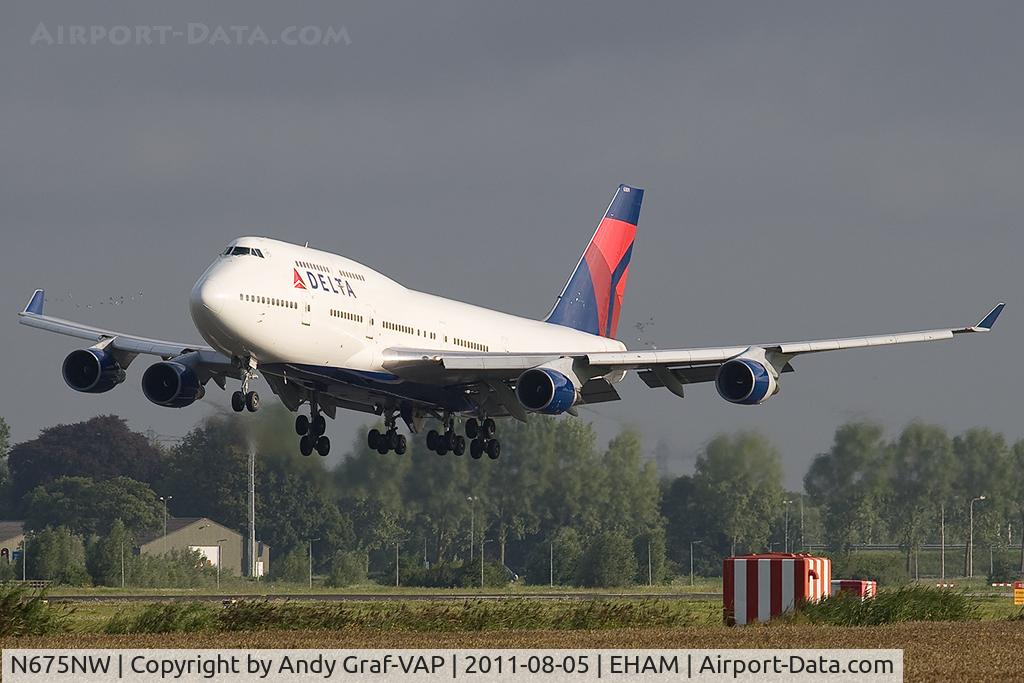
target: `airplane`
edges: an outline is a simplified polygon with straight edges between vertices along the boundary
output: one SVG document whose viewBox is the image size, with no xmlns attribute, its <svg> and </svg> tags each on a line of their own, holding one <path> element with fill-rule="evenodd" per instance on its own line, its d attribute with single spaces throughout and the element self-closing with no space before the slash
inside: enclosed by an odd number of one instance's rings
<svg viewBox="0 0 1024 683">
<path fill-rule="evenodd" d="M 241 237 L 231 242 L 196 281 L 189 300 L 191 318 L 207 345 L 152 339 L 103 329 L 44 315 L 44 290 L 36 290 L 19 318 L 26 325 L 87 340 L 92 346 L 71 352 L 62 363 L 62 376 L 70 388 L 85 393 L 107 393 L 125 380 L 126 370 L 139 354 L 160 357 L 141 376 L 145 398 L 160 406 L 183 408 L 202 398 L 210 380 L 226 391 L 228 379 L 242 381 L 230 397 L 233 410 L 257 412 L 261 397 L 250 387 L 259 372 L 289 411 L 309 410 L 294 419 L 301 454 L 326 456 L 331 449 L 324 415 L 334 418 L 340 408 L 382 416 L 385 430 L 370 429 L 366 444 L 381 454 L 407 452 L 407 438 L 396 429 L 399 417 L 416 434 L 431 417 L 441 422 L 425 436 L 428 448 L 439 455 L 469 453 L 474 459 L 500 457 L 495 418 L 512 417 L 524 422 L 531 413 L 577 415 L 577 407 L 621 399 L 614 386 L 633 370 L 646 385 L 683 397 L 686 385 L 713 382 L 721 398 L 736 405 L 760 405 L 779 392 L 781 375 L 794 371 L 791 361 L 800 354 L 948 339 L 963 334 L 989 332 L 1005 306 L 1001 302 L 973 326 L 849 338 L 697 348 L 630 350 L 616 337 L 644 190 L 620 184 L 549 314 L 542 320 L 524 318 L 408 289 L 389 277 L 345 256 L 263 237 Z"/>
</svg>

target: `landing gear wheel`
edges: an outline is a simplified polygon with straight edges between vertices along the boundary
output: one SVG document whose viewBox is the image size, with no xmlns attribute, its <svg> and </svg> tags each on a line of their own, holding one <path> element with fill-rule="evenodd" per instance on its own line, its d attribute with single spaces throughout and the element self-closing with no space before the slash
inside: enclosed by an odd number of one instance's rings
<svg viewBox="0 0 1024 683">
<path fill-rule="evenodd" d="M 481 439 L 477 438 L 472 441 L 470 445 L 470 453 L 473 459 L 480 459 L 485 449 L 485 442 Z"/>
<path fill-rule="evenodd" d="M 394 450 L 397 455 L 404 455 L 407 450 L 407 438 L 403 435 L 397 435 L 395 442 Z"/>
<path fill-rule="evenodd" d="M 376 450 L 381 455 L 385 455 L 390 451 L 389 447 L 385 438 L 381 438 L 378 443 Z"/>
<path fill-rule="evenodd" d="M 445 456 L 451 449 L 451 433 L 447 433 L 443 436 L 439 437 L 437 447 L 434 451 L 440 456 Z"/>
<path fill-rule="evenodd" d="M 440 437 L 439 433 L 435 430 L 431 429 L 426 436 L 426 444 L 429 450 L 436 452 Z"/>
<path fill-rule="evenodd" d="M 326 420 L 323 416 L 318 414 L 319 415 L 314 416 L 311 422 L 311 430 L 316 436 L 320 436 L 324 434 L 326 430 Z"/>
<path fill-rule="evenodd" d="M 501 449 L 500 441 L 493 439 L 488 441 L 486 447 L 487 453 L 490 459 L 496 460 L 500 457 Z"/>
<path fill-rule="evenodd" d="M 295 420 L 295 431 L 300 436 L 304 436 L 309 432 L 310 422 L 307 416 L 303 415 L 298 415 Z"/>
<path fill-rule="evenodd" d="M 316 451 L 321 457 L 325 457 L 329 454 L 330 450 L 330 441 L 328 437 L 321 435 L 316 441 Z"/>
<path fill-rule="evenodd" d="M 311 436 L 307 434 L 301 438 L 299 443 L 300 451 L 303 456 L 310 456 L 314 448 L 314 440 Z"/>
<path fill-rule="evenodd" d="M 382 436 L 378 429 L 371 429 L 367 435 L 367 443 L 368 447 L 372 450 L 377 450 L 381 442 L 381 438 Z"/>
<path fill-rule="evenodd" d="M 488 418 L 483 421 L 482 428 L 482 434 L 484 438 L 489 439 L 493 438 L 496 432 L 496 425 L 493 419 Z"/>
<path fill-rule="evenodd" d="M 231 407 L 236 412 L 242 412 L 245 408 L 245 395 L 240 391 L 235 391 L 231 396 Z"/>
<path fill-rule="evenodd" d="M 466 437 L 470 439 L 474 439 L 478 436 L 479 432 L 479 423 L 475 418 L 471 418 L 466 421 L 465 426 L 465 433 Z"/>
<path fill-rule="evenodd" d="M 461 456 L 464 454 L 466 446 L 466 438 L 460 435 L 453 435 L 451 439 L 451 450 L 455 456 Z"/>
<path fill-rule="evenodd" d="M 260 406 L 260 398 L 258 393 L 254 391 L 249 391 L 245 396 L 245 408 L 250 412 L 256 413 Z"/>
</svg>

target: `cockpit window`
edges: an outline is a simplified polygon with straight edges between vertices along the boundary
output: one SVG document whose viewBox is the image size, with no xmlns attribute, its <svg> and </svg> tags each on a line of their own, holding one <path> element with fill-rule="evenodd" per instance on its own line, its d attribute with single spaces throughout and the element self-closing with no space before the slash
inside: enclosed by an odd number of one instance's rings
<svg viewBox="0 0 1024 683">
<path fill-rule="evenodd" d="M 261 250 L 257 248 L 244 247 L 240 246 L 228 246 L 222 254 L 224 256 L 230 256 L 249 255 L 256 256 L 260 258 L 265 258 Z"/>
</svg>

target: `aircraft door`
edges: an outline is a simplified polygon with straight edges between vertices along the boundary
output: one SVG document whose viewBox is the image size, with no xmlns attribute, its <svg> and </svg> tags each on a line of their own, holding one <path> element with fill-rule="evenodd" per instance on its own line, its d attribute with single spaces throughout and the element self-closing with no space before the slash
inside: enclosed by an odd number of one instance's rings
<svg viewBox="0 0 1024 683">
<path fill-rule="evenodd" d="M 312 301 L 312 297 L 308 289 L 304 289 L 297 290 L 299 293 L 300 316 L 301 324 L 305 326 L 310 326 L 312 315 L 311 309 Z"/>
</svg>

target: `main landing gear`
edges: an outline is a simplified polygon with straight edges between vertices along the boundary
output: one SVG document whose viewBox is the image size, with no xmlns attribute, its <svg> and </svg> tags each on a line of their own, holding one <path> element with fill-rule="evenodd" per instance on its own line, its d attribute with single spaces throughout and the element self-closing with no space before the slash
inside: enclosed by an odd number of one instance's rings
<svg viewBox="0 0 1024 683">
<path fill-rule="evenodd" d="M 311 402 L 311 418 L 301 414 L 296 417 L 295 424 L 295 431 L 300 437 L 300 451 L 303 456 L 310 456 L 315 449 L 321 457 L 326 457 L 330 451 L 330 439 L 325 435 L 326 427 L 326 420 L 320 412 L 316 402 Z"/>
<path fill-rule="evenodd" d="M 458 435 L 454 432 L 454 419 L 447 415 L 445 422 L 445 430 L 443 434 L 439 434 L 435 429 L 427 433 L 427 447 L 439 455 L 445 455 L 450 451 L 457 456 L 461 456 L 465 452 L 467 438 L 471 440 L 469 444 L 470 455 L 475 459 L 480 459 L 485 452 L 491 460 L 495 460 L 500 457 L 501 449 L 500 441 L 495 438 L 496 428 L 494 420 L 488 417 L 479 422 L 476 418 L 469 418 L 465 424 L 465 437 Z"/>
<path fill-rule="evenodd" d="M 243 376 L 241 390 L 233 392 L 231 399 L 231 403 L 232 409 L 236 412 L 241 412 L 247 410 L 254 413 L 260 408 L 260 398 L 257 392 L 248 390 L 249 382 L 256 377 L 255 366 L 255 362 L 250 359 L 247 363 L 243 371 Z"/>
<path fill-rule="evenodd" d="M 393 450 L 397 455 L 404 455 L 407 450 L 407 438 L 403 435 L 398 433 L 396 425 L 396 414 L 392 411 L 385 411 L 385 432 L 381 433 L 378 429 L 371 429 L 367 435 L 367 444 L 370 449 L 375 450 L 382 456 Z"/>
</svg>

